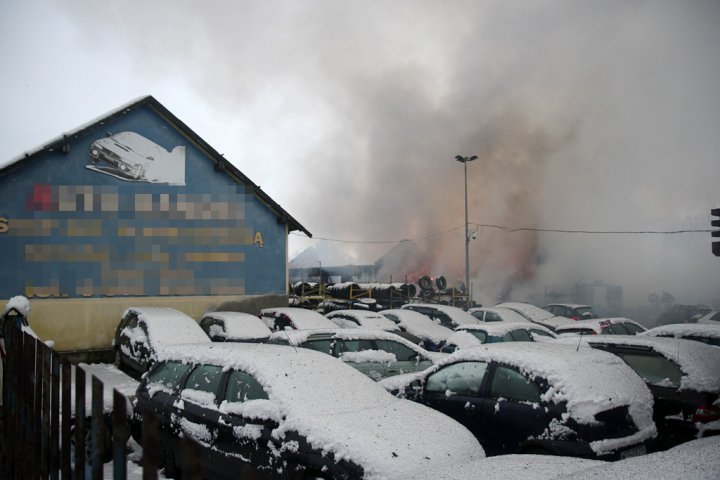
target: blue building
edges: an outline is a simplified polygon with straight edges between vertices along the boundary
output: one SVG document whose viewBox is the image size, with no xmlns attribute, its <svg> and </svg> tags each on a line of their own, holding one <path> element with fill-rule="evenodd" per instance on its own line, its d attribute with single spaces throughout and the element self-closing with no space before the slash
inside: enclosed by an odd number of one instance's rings
<svg viewBox="0 0 720 480">
<path fill-rule="evenodd" d="M 172 306 L 195 316 L 231 303 L 238 310 L 253 311 L 265 305 L 282 305 L 288 296 L 287 243 L 289 231 L 309 232 L 247 177 L 150 95 L 120 108 L 11 162 L 0 170 L 0 249 L 3 253 L 3 264 L 0 270 L 0 300 L 23 294 L 31 300 L 30 323 L 43 339 L 53 339 L 59 351 L 109 348 L 115 327 L 124 309 L 134 305 Z"/>
</svg>

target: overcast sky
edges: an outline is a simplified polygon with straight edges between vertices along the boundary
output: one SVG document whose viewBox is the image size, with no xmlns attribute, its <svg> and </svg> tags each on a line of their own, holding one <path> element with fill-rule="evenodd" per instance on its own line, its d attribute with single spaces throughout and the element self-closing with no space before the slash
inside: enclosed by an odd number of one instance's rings
<svg viewBox="0 0 720 480">
<path fill-rule="evenodd" d="M 127 101 L 150 93 L 256 182 L 317 237 L 369 241 L 419 238 L 463 225 L 462 166 L 452 159 L 457 154 L 480 156 L 468 166 L 470 221 L 507 226 L 594 230 L 667 230 L 709 227 L 709 208 L 720 205 L 720 1 L 588 1 L 566 0 L 502 1 L 204 1 L 0 1 L 1 111 L 0 164 Z M 649 293 L 667 290 L 684 302 L 712 301 L 720 296 L 720 259 L 710 256 L 710 234 L 627 236 L 507 233 L 484 228 L 470 244 L 476 289 L 488 300 L 519 278 L 531 290 L 552 286 L 567 290 L 580 280 L 625 285 L 627 297 L 642 301 Z M 326 248 L 341 262 L 370 263 L 391 246 L 321 242 L 292 236 L 291 256 L 311 244 Z M 442 235 L 433 250 L 433 272 L 459 277 L 464 260 L 461 228 Z"/>
</svg>

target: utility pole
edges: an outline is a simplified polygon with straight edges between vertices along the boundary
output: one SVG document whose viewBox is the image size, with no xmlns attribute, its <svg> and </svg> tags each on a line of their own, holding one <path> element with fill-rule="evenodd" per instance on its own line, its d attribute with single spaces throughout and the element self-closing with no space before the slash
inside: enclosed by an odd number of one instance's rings
<svg viewBox="0 0 720 480">
<path fill-rule="evenodd" d="M 469 266 L 469 240 L 470 242 L 468 223 L 468 207 L 467 184 L 467 163 L 475 160 L 478 158 L 476 155 L 463 157 L 459 155 L 454 158 L 459 162 L 463 163 L 464 167 L 464 191 L 465 213 L 465 255 L 466 259 L 465 266 L 465 287 L 468 296 L 470 295 Z M 470 303 L 470 298 L 468 297 L 468 307 Z"/>
</svg>

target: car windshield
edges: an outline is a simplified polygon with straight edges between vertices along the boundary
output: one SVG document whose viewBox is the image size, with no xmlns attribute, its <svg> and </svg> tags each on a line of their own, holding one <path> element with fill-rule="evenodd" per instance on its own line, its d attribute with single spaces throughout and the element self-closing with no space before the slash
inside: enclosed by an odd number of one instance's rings
<svg viewBox="0 0 720 480">
<path fill-rule="evenodd" d="M 334 339 L 312 339 L 303 343 L 302 347 L 328 354 L 332 354 Z"/>
<path fill-rule="evenodd" d="M 622 353 L 615 353 L 622 358 L 634 371 L 648 383 L 661 386 L 666 386 L 679 387 L 681 382 L 682 372 L 677 364 L 658 354 L 652 354 Z"/>
</svg>

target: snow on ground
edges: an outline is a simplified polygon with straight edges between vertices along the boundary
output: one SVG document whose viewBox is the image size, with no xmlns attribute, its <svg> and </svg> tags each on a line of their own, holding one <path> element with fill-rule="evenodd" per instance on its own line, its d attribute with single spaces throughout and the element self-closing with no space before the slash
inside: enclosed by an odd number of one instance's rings
<svg viewBox="0 0 720 480">
<path fill-rule="evenodd" d="M 720 476 L 720 436 L 714 436 L 685 443 L 666 451 L 655 453 L 597 466 L 567 474 L 560 474 L 557 478 L 567 480 L 659 480 L 717 480 Z"/>
</svg>

